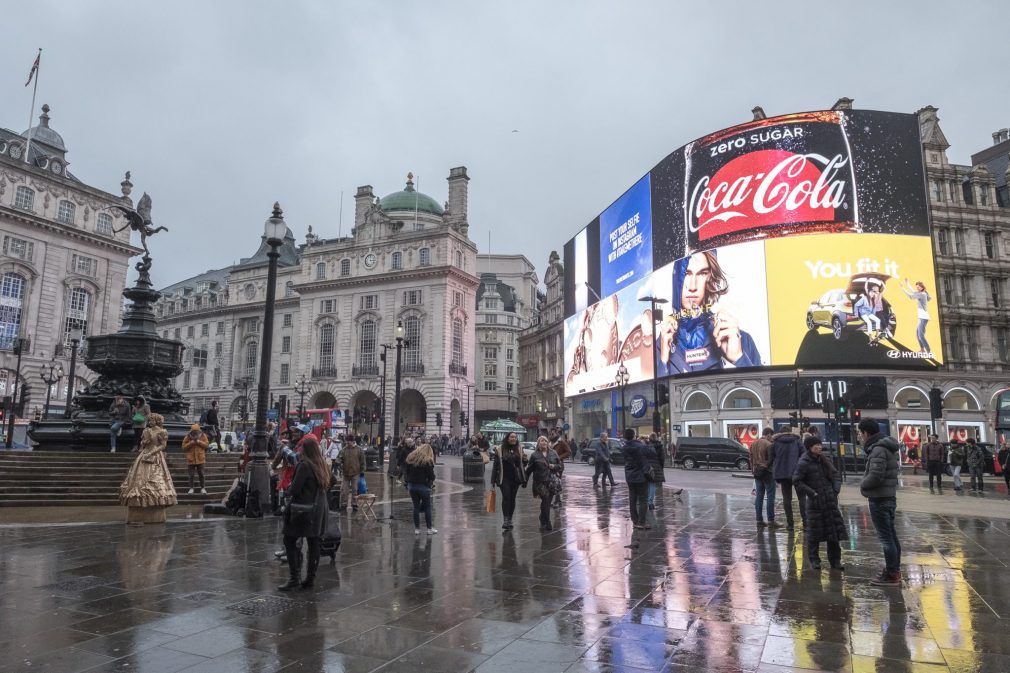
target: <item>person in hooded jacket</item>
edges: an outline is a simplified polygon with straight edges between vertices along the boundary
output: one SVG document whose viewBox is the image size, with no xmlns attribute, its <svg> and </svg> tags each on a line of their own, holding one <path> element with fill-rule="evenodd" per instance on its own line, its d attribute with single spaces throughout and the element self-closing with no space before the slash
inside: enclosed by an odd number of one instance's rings
<svg viewBox="0 0 1010 673">
<path fill-rule="evenodd" d="M 656 459 L 654 450 L 651 444 L 646 444 L 636 437 L 635 430 L 627 427 L 624 431 L 625 446 L 623 446 L 625 478 L 629 491 L 629 503 L 631 517 L 634 529 L 639 530 L 651 528 L 648 522 L 648 486 Z"/>
<path fill-rule="evenodd" d="M 864 474 L 860 487 L 861 494 L 867 498 L 871 519 L 882 547 L 885 559 L 885 569 L 870 583 L 879 586 L 901 586 L 900 562 L 901 548 L 895 527 L 896 507 L 896 497 L 899 469 L 898 461 L 899 447 L 895 439 L 882 433 L 876 420 L 864 417 L 859 424 L 858 429 L 867 458 Z"/>
<path fill-rule="evenodd" d="M 793 479 L 797 465 L 804 449 L 799 436 L 790 432 L 775 434 L 772 438 L 772 445 L 769 451 L 769 460 L 774 480 L 778 483 L 781 491 L 786 522 L 787 530 L 794 530 L 794 519 L 792 507 Z M 798 491 L 797 498 L 801 518 L 805 526 L 806 516 L 806 497 L 804 493 Z"/>
<path fill-rule="evenodd" d="M 648 445 L 653 449 L 653 453 L 649 457 L 651 465 L 653 469 L 653 480 L 648 482 L 647 494 L 648 510 L 655 510 L 655 499 L 657 491 L 665 481 L 664 467 L 665 460 L 663 444 L 656 433 L 650 433 Z"/>
<path fill-rule="evenodd" d="M 806 495 L 806 517 L 804 529 L 807 559 L 812 570 L 821 570 L 819 550 L 821 541 L 826 543 L 828 560 L 832 570 L 842 570 L 840 541 L 848 539 L 847 530 L 838 505 L 837 495 L 841 485 L 841 476 L 829 459 L 822 453 L 823 446 L 819 437 L 812 434 L 804 439 L 805 451 L 798 461 L 793 481 L 796 492 Z"/>
<path fill-rule="evenodd" d="M 132 414 L 131 418 L 135 441 L 133 451 L 140 451 L 143 434 L 146 428 L 148 419 L 151 414 L 151 409 L 144 396 L 139 396 L 135 398 L 132 408 Z"/>
</svg>

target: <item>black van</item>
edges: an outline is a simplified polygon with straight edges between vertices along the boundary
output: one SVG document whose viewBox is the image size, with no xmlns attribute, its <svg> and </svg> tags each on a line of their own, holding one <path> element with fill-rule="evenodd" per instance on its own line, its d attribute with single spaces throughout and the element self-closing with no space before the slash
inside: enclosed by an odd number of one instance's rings
<svg viewBox="0 0 1010 673">
<path fill-rule="evenodd" d="M 741 471 L 750 471 L 749 451 L 742 444 L 732 439 L 715 437 L 682 437 L 677 440 L 673 461 L 674 465 L 680 464 L 686 469 L 693 469 L 697 467 L 731 467 Z"/>
</svg>

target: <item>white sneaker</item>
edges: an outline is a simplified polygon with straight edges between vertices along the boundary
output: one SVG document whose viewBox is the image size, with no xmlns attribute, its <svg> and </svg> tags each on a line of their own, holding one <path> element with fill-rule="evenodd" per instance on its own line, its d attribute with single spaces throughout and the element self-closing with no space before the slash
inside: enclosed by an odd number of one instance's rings
<svg viewBox="0 0 1010 673">
<path fill-rule="evenodd" d="M 114 448 L 110 450 L 110 453 L 116 453 L 116 449 Z"/>
<path fill-rule="evenodd" d="M 431 528 L 427 529 L 427 535 L 433 535 L 437 533 L 438 532 L 437 529 L 433 528 Z"/>
<path fill-rule="evenodd" d="M 188 488 L 187 494 L 194 494 L 194 489 L 190 488 L 189 490 Z"/>
<path fill-rule="evenodd" d="M 207 490 L 205 488 L 201 488 L 200 493 L 203 494 L 207 494 Z"/>
<path fill-rule="evenodd" d="M 419 535 L 421 531 L 419 530 L 421 529 L 415 529 L 415 535 Z"/>
</svg>

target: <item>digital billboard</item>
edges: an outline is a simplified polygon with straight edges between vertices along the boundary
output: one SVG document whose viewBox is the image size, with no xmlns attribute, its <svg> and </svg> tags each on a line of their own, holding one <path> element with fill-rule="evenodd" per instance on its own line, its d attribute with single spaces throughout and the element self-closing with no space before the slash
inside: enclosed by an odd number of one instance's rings
<svg viewBox="0 0 1010 673">
<path fill-rule="evenodd" d="M 941 364 L 942 353 L 934 284 L 935 277 L 918 122 L 916 115 L 862 110 L 834 110 L 793 114 L 751 122 L 707 135 L 670 154 L 565 245 L 565 336 L 566 396 L 615 386 L 620 365 L 625 364 L 631 382 L 725 368 L 875 366 L 932 369 Z"/>
</svg>

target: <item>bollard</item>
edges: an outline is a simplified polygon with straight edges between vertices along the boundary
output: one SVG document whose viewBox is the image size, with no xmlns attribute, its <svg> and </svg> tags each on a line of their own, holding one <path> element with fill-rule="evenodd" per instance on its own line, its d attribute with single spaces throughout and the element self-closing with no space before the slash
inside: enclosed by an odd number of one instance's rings
<svg viewBox="0 0 1010 673">
<path fill-rule="evenodd" d="M 710 454 L 706 454 L 706 459 L 707 469 L 711 470 L 711 467 Z"/>
</svg>

